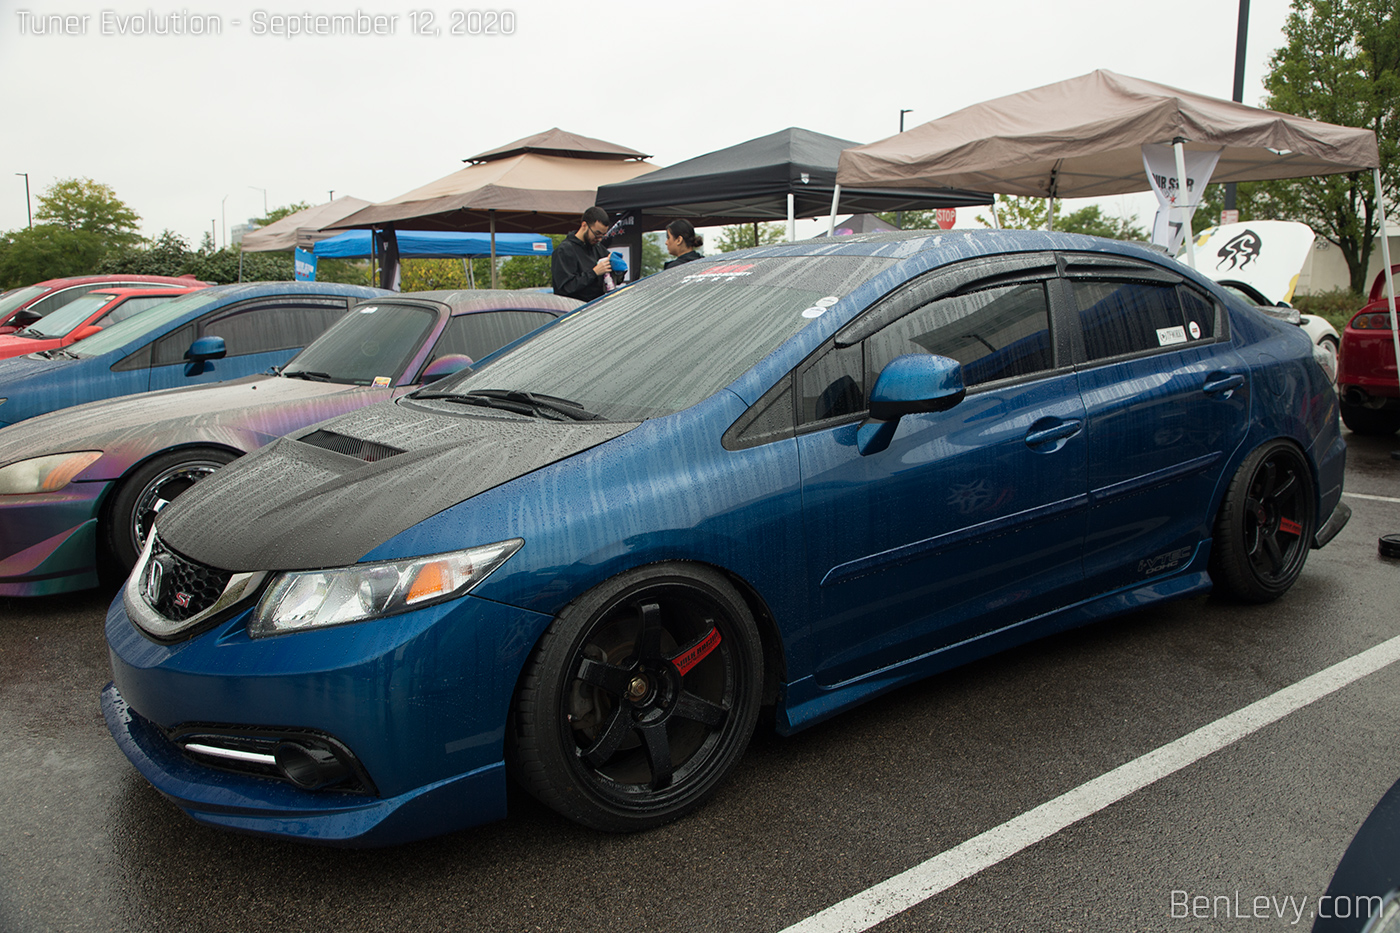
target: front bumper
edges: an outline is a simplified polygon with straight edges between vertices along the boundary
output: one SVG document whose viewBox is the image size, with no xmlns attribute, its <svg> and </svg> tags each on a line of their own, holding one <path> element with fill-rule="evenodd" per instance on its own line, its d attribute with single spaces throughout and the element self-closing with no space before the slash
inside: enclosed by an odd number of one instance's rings
<svg viewBox="0 0 1400 933">
<path fill-rule="evenodd" d="M 114 683 L 103 692 L 102 707 L 116 744 L 151 783 L 195 819 L 233 829 L 337 845 L 368 846 L 395 844 L 488 822 L 505 814 L 504 729 L 517 674 L 547 617 L 470 596 L 386 619 L 259 639 L 246 635 L 247 609 L 187 640 L 161 645 L 134 627 L 119 595 L 108 612 L 107 629 Z M 196 726 L 203 731 L 303 729 L 334 737 L 356 756 L 376 795 L 301 789 L 288 781 L 212 767 L 186 755 L 170 738 L 171 731 Z"/>
<path fill-rule="evenodd" d="M 50 493 L 0 496 L 0 596 L 38 596 L 87 589 L 98 585 L 97 562 L 97 516 L 111 482 L 70 483 L 62 490 Z"/>
</svg>

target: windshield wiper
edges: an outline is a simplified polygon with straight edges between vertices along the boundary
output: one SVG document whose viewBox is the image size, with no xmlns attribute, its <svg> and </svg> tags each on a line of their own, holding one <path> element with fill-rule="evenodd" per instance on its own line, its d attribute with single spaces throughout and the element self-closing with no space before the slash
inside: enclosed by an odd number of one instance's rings
<svg viewBox="0 0 1400 933">
<path fill-rule="evenodd" d="M 15 336 L 23 337 L 33 339 L 47 339 L 51 336 L 34 330 L 31 328 L 26 328 L 16 332 Z"/>
<path fill-rule="evenodd" d="M 299 370 L 295 371 L 284 371 L 279 374 L 285 377 L 294 378 L 302 378 L 310 381 L 327 382 L 331 381 L 331 376 L 327 373 L 316 371 Z"/>
<path fill-rule="evenodd" d="M 65 348 L 51 348 L 53 349 L 37 351 L 37 355 L 50 360 L 62 358 L 75 359 L 80 359 L 77 355 L 69 351 Z"/>
<path fill-rule="evenodd" d="M 607 420 L 601 415 L 587 410 L 577 403 L 566 399 L 516 390 L 497 390 L 487 389 L 461 393 L 439 392 L 417 392 L 412 397 L 416 399 L 438 399 L 502 409 L 524 414 L 538 416 L 554 415 L 560 420 L 589 421 Z"/>
</svg>

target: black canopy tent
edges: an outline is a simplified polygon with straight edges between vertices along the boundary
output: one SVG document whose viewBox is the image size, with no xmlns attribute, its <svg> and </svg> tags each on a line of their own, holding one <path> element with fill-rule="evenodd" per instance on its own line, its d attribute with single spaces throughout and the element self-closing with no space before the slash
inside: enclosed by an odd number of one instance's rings
<svg viewBox="0 0 1400 933">
<path fill-rule="evenodd" d="M 613 214 L 631 214 L 634 231 L 661 229 L 673 218 L 684 218 L 701 227 L 824 216 L 832 213 L 836 170 L 841 151 L 860 144 L 800 128 L 791 128 L 696 157 L 626 181 L 599 186 L 595 203 Z M 991 194 L 950 188 L 905 189 L 841 188 L 839 209 L 859 213 L 992 204 Z"/>
</svg>

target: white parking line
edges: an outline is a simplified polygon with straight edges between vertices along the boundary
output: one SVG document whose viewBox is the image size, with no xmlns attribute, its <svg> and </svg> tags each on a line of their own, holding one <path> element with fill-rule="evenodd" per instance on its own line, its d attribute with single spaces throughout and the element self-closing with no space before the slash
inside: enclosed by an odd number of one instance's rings
<svg viewBox="0 0 1400 933">
<path fill-rule="evenodd" d="M 1377 501 L 1400 504 L 1400 498 L 1354 493 L 1348 493 L 1344 492 L 1343 495 L 1347 497 L 1373 501 Z"/>
<path fill-rule="evenodd" d="M 873 927 L 1141 789 L 1370 674 L 1400 660 L 1400 635 L 1340 662 L 1119 767 L 893 877 L 790 926 L 782 933 L 857 933 Z"/>
</svg>

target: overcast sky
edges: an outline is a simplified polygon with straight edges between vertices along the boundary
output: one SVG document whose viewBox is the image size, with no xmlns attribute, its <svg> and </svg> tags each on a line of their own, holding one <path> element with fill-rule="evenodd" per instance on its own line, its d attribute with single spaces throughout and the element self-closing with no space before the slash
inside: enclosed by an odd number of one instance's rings
<svg viewBox="0 0 1400 933">
<path fill-rule="evenodd" d="M 60 178 L 87 177 L 107 184 L 140 215 L 145 236 L 170 228 L 197 244 L 202 233 L 260 215 L 268 207 L 349 194 L 372 201 L 387 199 L 460 169 L 464 157 L 555 126 L 642 150 L 662 166 L 792 126 L 868 143 L 894 134 L 904 108 L 907 129 L 974 103 L 1103 68 L 1223 98 L 1231 95 L 1238 5 L 1214 0 L 1143 3 L 1108 0 L 953 2 L 706 0 L 684 3 L 511 0 L 511 7 L 472 7 L 439 0 L 415 3 L 300 0 L 281 7 L 182 0 L 180 4 L 0 0 L 0 88 L 4 89 L 0 158 L 0 231 L 26 225 L 23 172 L 35 197 Z M 1269 56 L 1282 42 L 1286 0 L 1252 0 L 1244 101 L 1258 105 Z M 358 15 L 369 36 L 286 35 L 309 13 Z M 132 35 L 148 14 L 214 33 L 205 35 Z M 1103 199 L 1111 213 L 1138 213 L 1145 226 L 1155 209 L 1151 194 Z M 39 34 L 35 17 L 74 15 L 78 34 Z M 494 20 L 512 34 L 470 35 Z M 958 225 L 970 222 L 974 209 L 962 209 Z"/>
</svg>

